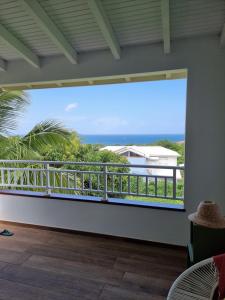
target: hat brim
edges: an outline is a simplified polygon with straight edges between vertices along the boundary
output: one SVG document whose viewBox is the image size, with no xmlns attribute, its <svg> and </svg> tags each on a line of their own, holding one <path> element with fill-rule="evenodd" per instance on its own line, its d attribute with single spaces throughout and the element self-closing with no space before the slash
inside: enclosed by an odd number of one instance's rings
<svg viewBox="0 0 225 300">
<path fill-rule="evenodd" d="M 193 213 L 188 216 L 188 218 L 189 220 L 199 225 L 206 227 L 217 229 L 221 229 L 225 228 L 225 218 L 221 219 L 220 221 L 215 223 L 216 222 L 212 222 L 201 219 L 197 214 L 198 213 Z"/>
</svg>

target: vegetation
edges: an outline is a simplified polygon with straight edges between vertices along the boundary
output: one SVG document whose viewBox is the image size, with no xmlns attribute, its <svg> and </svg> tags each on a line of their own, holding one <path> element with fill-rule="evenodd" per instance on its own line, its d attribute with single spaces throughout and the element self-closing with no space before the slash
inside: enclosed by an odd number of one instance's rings
<svg viewBox="0 0 225 300">
<path fill-rule="evenodd" d="M 108 151 L 98 151 L 99 147 L 91 145 L 82 145 L 78 136 L 75 132 L 71 132 L 66 129 L 59 123 L 53 120 L 47 120 L 38 124 L 29 132 L 23 136 L 15 136 L 9 135 L 16 127 L 17 120 L 23 113 L 29 101 L 25 93 L 21 91 L 0 91 L 0 159 L 17 160 L 40 160 L 63 161 L 88 162 L 129 163 L 125 158 Z M 15 179 L 18 185 L 29 181 L 31 185 L 35 181 L 41 186 L 41 177 L 34 178 L 32 172 L 18 170 L 16 173 L 8 174 L 4 174 L 4 178 L 5 182 L 11 181 L 15 183 Z M 99 166 L 80 166 L 68 165 L 67 169 L 73 170 L 75 169 L 85 171 L 99 171 Z M 81 183 L 81 178 L 78 178 L 77 185 L 87 187 L 89 183 L 89 176 L 85 175 Z M 68 173 L 63 175 L 62 182 L 64 186 L 69 185 L 72 180 L 71 174 L 68 178 Z M 129 168 L 109 168 L 109 170 L 120 173 L 129 171 Z M 98 186 L 96 177 L 92 182 L 92 187 L 97 190 Z M 59 174 L 56 173 L 56 184 L 60 182 Z M 104 178 L 100 178 L 100 188 L 102 188 Z M 9 165 L 12 167 L 16 165 L 18 167 L 23 165 L 16 163 Z M 25 167 L 35 168 L 35 164 L 30 164 Z M 53 163 L 50 167 L 53 169 L 56 167 Z M 63 165 L 57 166 L 57 168 L 63 169 Z"/>
<path fill-rule="evenodd" d="M 22 160 L 37 160 L 44 159 L 41 153 L 43 148 L 47 145 L 52 145 L 56 146 L 62 143 L 67 143 L 70 133 L 59 123 L 53 120 L 48 120 L 42 122 L 38 124 L 30 131 L 26 135 L 22 136 L 14 136 L 2 137 L 0 141 L 0 147 L 1 159 Z"/>
<path fill-rule="evenodd" d="M 42 159 L 41 154 L 41 149 L 47 145 L 56 146 L 67 141 L 70 135 L 70 132 L 64 128 L 61 124 L 53 120 L 47 120 L 42 122 L 38 124 L 29 132 L 23 136 L 11 136 L 9 135 L 16 127 L 18 117 L 20 117 L 24 111 L 25 107 L 30 103 L 25 93 L 21 91 L 0 91 L 0 147 L 1 159 L 22 159 L 26 160 L 33 159 Z"/>
<path fill-rule="evenodd" d="M 28 99 L 24 93 L 20 91 L 6 91 L 0 90 L 0 135 L 2 136 L 9 133 L 16 128 L 17 118 L 22 115 L 21 114 L 24 110 L 27 104 L 29 103 Z"/>
<path fill-rule="evenodd" d="M 62 144 L 56 147 L 54 146 L 48 146 L 43 149 L 42 156 L 45 157 L 45 160 L 58 161 L 93 162 L 114 163 L 124 163 L 129 164 L 126 158 L 109 151 L 98 151 L 102 147 L 98 145 L 91 145 L 81 144 L 78 136 L 74 131 L 70 137 L 71 143 L 69 144 Z M 179 204 L 183 202 L 180 200 L 174 200 L 158 198 L 154 198 L 134 196 L 125 196 L 119 193 L 120 189 L 124 193 L 128 193 L 128 177 L 130 177 L 130 191 L 135 195 L 137 192 L 137 177 L 130 174 L 129 168 L 113 167 L 109 167 L 108 172 L 126 173 L 131 175 L 116 176 L 115 174 L 112 180 L 112 176 L 108 176 L 108 189 L 115 192 L 110 194 L 111 197 L 122 197 L 131 200 L 136 200 L 148 202 L 159 202 Z M 103 175 L 99 176 L 85 174 L 82 179 L 81 173 L 77 175 L 77 186 L 81 188 L 83 182 L 84 189 L 92 188 L 93 190 L 102 189 L 104 180 Z M 143 194 L 147 193 L 154 195 L 155 191 L 155 185 L 154 181 L 149 181 L 146 187 L 145 177 L 140 177 L 138 184 L 138 193 Z M 102 171 L 102 167 L 94 166 L 70 165 L 66 168 L 72 170 L 91 171 Z M 165 180 L 158 180 L 157 189 L 158 196 L 164 196 L 165 190 Z M 167 196 L 173 199 L 173 185 L 172 180 L 167 180 Z M 177 197 L 183 197 L 183 180 L 179 180 L 177 183 Z M 99 196 L 99 193 L 93 191 L 91 192 L 85 192 L 85 194 L 90 195 Z M 173 143 L 166 141 L 170 146 L 170 149 L 175 150 L 176 145 L 172 149 Z M 164 141 L 160 141 L 158 145 L 164 145 Z M 73 185 L 73 178 L 71 178 L 72 183 L 71 188 Z"/>
<path fill-rule="evenodd" d="M 43 121 L 35 126 L 31 131 L 22 136 L 10 135 L 15 128 L 17 119 L 23 114 L 24 110 L 29 103 L 26 94 L 20 91 L 0 91 L 0 158 L 12 160 L 43 160 L 52 161 L 91 162 L 129 164 L 127 158 L 114 153 L 110 151 L 100 151 L 100 145 L 92 145 L 82 144 L 77 133 L 68 131 L 63 125 L 53 120 L 49 120 Z M 57 189 L 57 192 L 81 194 L 83 192 L 74 190 L 74 185 L 79 189 L 92 189 L 84 194 L 99 196 L 98 190 L 103 190 L 104 184 L 104 180 L 103 167 L 95 165 L 83 166 L 85 165 L 67 165 L 65 166 L 51 163 L 50 167 L 53 172 L 50 173 L 50 183 L 54 181 L 56 186 L 62 185 L 66 187 L 71 187 L 70 191 L 61 190 Z M 110 197 L 126 197 L 126 199 L 153 202 L 176 203 L 173 200 L 135 196 L 123 196 L 129 191 L 135 195 L 138 191 L 139 194 L 155 194 L 155 182 L 150 180 L 146 184 L 146 177 L 140 177 L 137 184 L 137 177 L 132 175 L 128 167 L 109 166 L 107 171 L 115 173 L 113 176 L 109 174 L 107 182 L 108 188 L 111 192 Z M 46 178 L 41 178 L 40 173 L 37 177 L 33 172 L 19 170 L 10 174 L 7 172 L 4 176 L 5 181 L 17 181 L 18 185 L 28 182 L 40 185 Z M 184 145 L 164 140 L 154 144 L 176 151 L 180 154 L 178 164 L 184 163 Z M 163 197 L 165 192 L 165 180 L 159 179 L 157 183 L 157 195 Z M 168 180 L 166 186 L 167 192 L 167 196 L 172 198 L 173 186 L 172 180 Z M 177 182 L 177 196 L 183 196 L 183 180 Z M 28 168 L 35 168 L 35 164 L 29 164 Z M 65 168 L 72 172 L 64 172 Z M 90 175 L 89 171 L 96 172 Z M 121 173 L 127 173 L 124 175 L 118 175 Z M 22 165 L 17 163 L 17 167 Z M 179 204 L 179 199 L 175 201 Z"/>
<path fill-rule="evenodd" d="M 135 201 L 139 201 L 149 203 L 157 203 L 168 204 L 179 205 L 183 205 L 183 200 L 166 199 L 164 198 L 151 198 L 141 197 L 129 196 L 125 198 L 129 199 L 127 200 Z"/>
<path fill-rule="evenodd" d="M 41 153 L 45 160 L 54 161 L 62 161 L 81 162 L 112 163 L 129 164 L 126 158 L 112 152 L 108 151 L 99 151 L 100 147 L 95 145 L 85 144 L 81 144 L 78 136 L 75 132 L 71 132 L 70 143 L 64 143 L 56 146 L 52 145 L 49 145 L 43 148 Z M 104 180 L 103 175 L 93 175 L 77 173 L 76 176 L 76 184 L 78 188 L 83 187 L 85 189 L 91 188 L 93 190 L 103 189 Z M 75 170 L 88 172 L 89 171 L 98 172 L 102 172 L 104 168 L 97 166 L 84 166 L 79 164 L 75 165 L 71 164 L 66 166 L 66 169 L 73 171 Z M 129 168 L 125 167 L 109 167 L 108 170 L 110 172 L 125 173 L 129 173 Z M 115 178 L 115 189 L 119 189 L 119 183 L 118 178 Z M 86 195 L 90 195 L 99 196 L 99 194 L 95 192 L 85 192 Z M 71 187 L 74 186 L 74 179 L 71 175 Z M 122 183 L 126 185 L 126 179 L 123 178 Z M 64 169 L 63 164 L 60 168 Z M 107 183 L 110 184 L 110 178 Z M 72 171 L 71 174 L 75 174 Z"/>
</svg>

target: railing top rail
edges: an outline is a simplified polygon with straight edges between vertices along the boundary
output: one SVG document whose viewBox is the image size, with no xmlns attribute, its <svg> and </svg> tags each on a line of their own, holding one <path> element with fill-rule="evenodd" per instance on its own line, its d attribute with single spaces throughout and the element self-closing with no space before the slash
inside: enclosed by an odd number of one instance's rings
<svg viewBox="0 0 225 300">
<path fill-rule="evenodd" d="M 118 176 L 116 175 L 121 176 L 140 177 L 157 178 L 168 179 L 172 179 L 173 177 L 174 176 L 164 175 L 155 175 L 147 174 L 131 173 L 111 172 L 106 172 L 111 176 L 113 175 Z M 67 173 L 74 174 L 78 173 L 82 174 L 100 175 L 104 174 L 104 171 L 92 171 L 80 170 L 58 169 L 48 169 L 48 172 L 51 173 Z M 46 171 L 46 169 L 44 168 L 29 168 L 23 167 L 25 168 L 7 167 L 0 167 L 0 170 L 9 171 L 24 171 L 39 172 Z"/>
<path fill-rule="evenodd" d="M 44 165 L 48 164 L 61 165 L 69 165 L 88 166 L 102 166 L 113 167 L 142 168 L 154 168 L 159 169 L 178 170 L 184 170 L 184 167 L 178 166 L 164 166 L 158 165 L 138 164 L 129 164 L 109 163 L 89 162 L 84 162 L 64 161 L 51 161 L 31 160 L 0 160 L 0 163 L 10 164 L 11 163 L 33 164 L 40 164 Z"/>
</svg>

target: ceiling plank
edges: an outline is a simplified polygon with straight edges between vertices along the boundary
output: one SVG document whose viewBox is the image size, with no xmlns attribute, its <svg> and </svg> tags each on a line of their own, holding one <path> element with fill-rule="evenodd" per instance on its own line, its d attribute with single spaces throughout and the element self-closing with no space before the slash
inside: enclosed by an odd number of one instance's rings
<svg viewBox="0 0 225 300">
<path fill-rule="evenodd" d="M 2 59 L 0 59 L 0 71 L 6 71 L 6 61 Z"/>
<path fill-rule="evenodd" d="M 40 66 L 40 64 L 38 56 L 35 54 L 26 46 L 16 37 L 11 33 L 1 24 L 0 25 L 0 37 L 6 44 L 12 48 L 29 63 L 33 66 L 37 68 L 41 67 Z"/>
<path fill-rule="evenodd" d="M 113 29 L 107 17 L 101 2 L 100 0 L 88 0 L 88 3 L 91 11 L 94 16 L 97 23 L 112 53 L 115 59 L 120 59 L 121 53 L 121 51 L 119 43 L 113 31 Z"/>
<path fill-rule="evenodd" d="M 224 23 L 223 28 L 221 33 L 220 42 L 223 47 L 224 45 L 225 47 L 225 25 Z"/>
<path fill-rule="evenodd" d="M 170 40 L 170 21 L 169 4 L 169 0 L 161 0 L 161 7 L 162 25 L 163 40 L 164 46 L 164 52 L 165 54 L 169 54 L 171 49 Z"/>
<path fill-rule="evenodd" d="M 39 1 L 33 0 L 20 0 L 23 5 L 29 14 L 30 15 L 32 16 L 35 21 L 49 37 L 57 46 L 67 58 L 70 62 L 74 64 L 77 63 L 77 54 L 75 50 L 66 39 L 62 33 L 59 29 L 50 18 L 38 2 Z"/>
</svg>

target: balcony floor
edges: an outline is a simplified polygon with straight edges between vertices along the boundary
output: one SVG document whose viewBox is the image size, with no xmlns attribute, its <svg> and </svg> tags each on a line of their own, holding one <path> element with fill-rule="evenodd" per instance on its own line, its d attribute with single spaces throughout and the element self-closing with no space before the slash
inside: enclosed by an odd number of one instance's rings
<svg viewBox="0 0 225 300">
<path fill-rule="evenodd" d="M 164 248 L 157 245 L 150 245 L 104 237 L 98 237 L 87 235 L 65 233 L 24 226 L 8 225 L 0 223 L 0 227 L 10 229 L 16 234 L 12 237 L 0 237 L 0 299 L 32 300 L 38 299 L 45 300 L 65 300 L 72 299 L 93 300 L 97 299 L 106 300 L 147 300 L 151 299 L 158 300 L 165 299 L 169 288 L 174 279 L 185 269 L 185 251 L 181 249 Z"/>
</svg>

